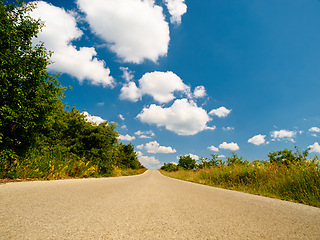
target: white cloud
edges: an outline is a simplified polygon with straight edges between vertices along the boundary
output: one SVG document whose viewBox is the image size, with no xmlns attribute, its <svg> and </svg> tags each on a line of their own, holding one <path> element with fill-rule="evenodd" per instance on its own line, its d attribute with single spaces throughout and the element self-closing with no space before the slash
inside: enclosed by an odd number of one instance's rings
<svg viewBox="0 0 320 240">
<path fill-rule="evenodd" d="M 129 82 L 123 85 L 121 90 L 120 99 L 133 101 L 134 102 L 138 101 L 144 95 L 148 95 L 152 96 L 154 100 L 160 103 L 167 103 L 175 99 L 174 92 L 181 92 L 189 95 L 190 91 L 190 87 L 184 84 L 182 80 L 177 75 L 170 71 L 166 72 L 162 72 L 154 71 L 156 72 L 145 73 L 139 81 L 139 87 L 133 82 Z"/>
<path fill-rule="evenodd" d="M 320 133 L 320 128 L 316 127 L 313 127 L 309 129 L 309 132 L 315 132 Z"/>
<path fill-rule="evenodd" d="M 77 78 L 81 84 L 84 80 L 89 80 L 94 85 L 101 85 L 104 87 L 109 86 L 113 87 L 114 80 L 112 76 L 110 76 L 110 69 L 105 67 L 105 62 L 96 58 L 97 53 L 94 48 L 82 47 L 78 50 L 71 43 L 72 41 L 80 38 L 84 34 L 81 30 L 77 28 L 76 23 L 75 13 L 71 12 L 67 12 L 62 8 L 56 7 L 40 0 L 37 4 L 37 8 L 30 13 L 30 16 L 36 19 L 40 19 L 45 22 L 45 26 L 38 35 L 38 38 L 34 39 L 34 44 L 42 41 L 47 49 L 54 52 L 51 59 L 54 63 L 48 66 L 48 69 L 53 71 L 65 73 Z"/>
<path fill-rule="evenodd" d="M 312 145 L 308 146 L 309 149 L 310 147 L 310 152 L 320 153 L 320 146 L 318 142 L 316 142 Z"/>
<path fill-rule="evenodd" d="M 78 6 L 86 15 L 86 19 L 94 33 L 98 35 L 108 43 L 107 45 L 111 51 L 115 52 L 123 61 L 136 63 L 140 63 L 147 59 L 156 62 L 160 56 L 166 56 L 168 49 L 168 45 L 170 40 L 168 23 L 166 22 L 162 11 L 162 7 L 155 5 L 153 0 L 144 0 L 146 1 L 136 0 L 77 0 Z"/>
<path fill-rule="evenodd" d="M 185 0 L 165 0 L 168 10 L 171 16 L 170 21 L 174 24 L 181 24 L 181 16 L 187 12 L 187 5 L 185 4 Z"/>
<path fill-rule="evenodd" d="M 172 106 L 168 108 L 163 108 L 154 104 L 150 105 L 149 107 L 145 107 L 142 111 L 137 117 L 142 122 L 150 124 L 155 124 L 159 127 L 164 126 L 168 130 L 174 132 L 179 135 L 193 135 L 206 129 L 207 129 L 207 123 L 211 120 L 207 113 L 204 109 L 197 106 L 195 102 L 184 99 L 179 99 L 174 102 Z"/>
<path fill-rule="evenodd" d="M 217 108 L 219 109 L 214 109 L 209 112 L 210 115 L 215 115 L 221 118 L 221 117 L 225 117 L 232 111 L 230 108 L 230 110 L 222 106 L 223 107 Z"/>
<path fill-rule="evenodd" d="M 120 69 L 123 73 L 122 78 L 126 80 L 128 82 L 130 82 L 134 77 L 133 72 L 128 69 L 130 68 L 126 67 L 120 67 Z"/>
<path fill-rule="evenodd" d="M 188 153 L 190 154 L 186 154 L 185 156 L 189 156 L 193 159 L 196 160 L 196 161 L 200 159 L 199 156 L 198 156 L 194 154 Z"/>
<path fill-rule="evenodd" d="M 139 87 L 142 94 L 146 94 L 152 96 L 154 100 L 160 103 L 167 103 L 174 99 L 175 99 L 174 92 L 178 91 L 186 93 L 190 92 L 190 87 L 184 84 L 180 77 L 179 77 L 174 73 L 169 71 L 167 72 L 162 72 L 154 71 L 156 72 L 147 73 L 143 75 L 139 82 Z"/>
<path fill-rule="evenodd" d="M 204 86 L 197 86 L 194 91 L 194 97 L 197 98 L 201 98 L 206 96 L 206 91 Z"/>
<path fill-rule="evenodd" d="M 225 158 L 227 156 L 223 155 L 218 155 L 218 158 Z"/>
<path fill-rule="evenodd" d="M 125 119 L 122 114 L 119 114 L 118 116 L 123 122 Z"/>
<path fill-rule="evenodd" d="M 85 120 L 88 122 L 95 123 L 93 124 L 99 125 L 99 124 L 104 122 L 107 120 L 103 120 L 101 117 L 95 116 L 90 115 L 88 112 L 84 111 L 82 114 L 85 116 Z"/>
<path fill-rule="evenodd" d="M 144 149 L 149 153 L 175 153 L 176 151 L 176 150 L 171 148 L 171 147 L 160 146 L 160 145 L 157 141 L 153 141 L 143 145 L 138 145 L 139 149 Z"/>
<path fill-rule="evenodd" d="M 125 100 L 129 100 L 133 102 L 137 102 L 141 97 L 141 95 L 140 91 L 136 85 L 135 82 L 128 82 L 126 85 L 125 83 L 121 89 L 120 99 Z"/>
<path fill-rule="evenodd" d="M 219 145 L 220 150 L 221 149 L 224 149 L 234 151 L 239 150 L 239 147 L 237 143 L 232 143 L 234 142 L 229 143 L 223 142 L 223 143 Z"/>
<path fill-rule="evenodd" d="M 271 132 L 271 138 L 272 136 L 273 140 L 277 140 L 279 141 L 283 140 L 287 140 L 293 142 L 295 142 L 293 138 L 295 137 L 297 132 L 293 131 L 283 130 L 278 130 L 280 131 L 275 131 Z"/>
<path fill-rule="evenodd" d="M 153 155 L 152 157 L 146 156 L 143 155 L 142 152 L 138 151 L 136 152 L 138 157 L 138 158 L 142 165 L 148 168 L 153 169 L 158 169 L 156 168 L 161 166 L 158 166 L 160 163 L 158 159 L 156 159 Z"/>
<path fill-rule="evenodd" d="M 264 135 L 258 134 L 260 135 L 256 135 L 248 140 L 248 142 L 253 144 L 256 145 L 260 145 L 265 143 L 265 139 L 266 135 Z"/>
<path fill-rule="evenodd" d="M 105 103 L 103 102 L 99 102 L 98 101 L 97 106 L 104 106 Z"/>
<path fill-rule="evenodd" d="M 234 127 L 223 127 L 223 130 L 227 131 L 231 131 L 234 130 Z"/>
<path fill-rule="evenodd" d="M 212 130 L 212 131 L 216 129 L 216 126 L 212 126 L 212 127 L 207 126 L 205 129 L 206 130 Z"/>
<path fill-rule="evenodd" d="M 218 152 L 220 150 L 218 148 L 212 145 L 213 146 L 209 146 L 208 149 L 212 151 Z"/>
<path fill-rule="evenodd" d="M 150 130 L 151 131 L 142 131 L 138 130 L 140 131 L 135 132 L 135 135 L 138 135 L 140 139 L 141 138 L 149 139 L 155 136 L 154 132 Z"/>
<path fill-rule="evenodd" d="M 130 141 L 137 139 L 133 136 L 131 136 L 127 134 L 124 136 L 125 135 L 120 135 L 118 138 L 119 140 Z"/>
</svg>

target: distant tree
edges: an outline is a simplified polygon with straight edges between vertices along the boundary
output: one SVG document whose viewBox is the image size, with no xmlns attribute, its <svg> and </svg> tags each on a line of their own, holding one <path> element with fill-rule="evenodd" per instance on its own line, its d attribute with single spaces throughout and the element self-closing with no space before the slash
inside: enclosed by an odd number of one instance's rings
<svg viewBox="0 0 320 240">
<path fill-rule="evenodd" d="M 46 70 L 49 64 L 50 53 L 44 48 L 43 44 L 33 45 L 31 40 L 36 37 L 43 25 L 39 20 L 35 20 L 28 16 L 28 12 L 32 11 L 33 5 L 19 2 L 5 5 L 3 1 L 0 1 L 0 151 L 12 151 L 21 156 L 24 155 L 35 141 L 36 137 L 42 129 L 45 122 L 56 107 L 60 100 L 57 96 L 62 96 L 64 90 L 59 83 L 55 75 L 50 75 Z"/>
<path fill-rule="evenodd" d="M 170 172 L 179 170 L 178 169 L 178 166 L 176 164 L 172 163 L 167 163 L 167 164 L 165 163 L 160 169 Z"/>
<path fill-rule="evenodd" d="M 187 170 L 190 170 L 195 168 L 196 166 L 196 160 L 192 159 L 190 155 L 186 155 L 188 156 L 180 156 L 178 166 L 179 166 Z"/>
<path fill-rule="evenodd" d="M 248 164 L 248 161 L 242 159 L 244 158 L 240 157 L 239 159 L 238 155 L 233 152 L 231 153 L 231 157 L 227 157 L 227 164 L 228 166 L 240 164 Z"/>
<path fill-rule="evenodd" d="M 220 167 L 225 164 L 223 162 L 221 159 L 218 159 L 219 155 L 217 154 L 211 154 L 212 159 L 209 160 L 209 163 L 211 167 Z"/>
<path fill-rule="evenodd" d="M 134 147 L 131 143 L 127 144 L 120 143 L 118 149 L 117 160 L 122 168 L 126 168 L 137 169 L 141 168 L 142 166 L 137 157 L 137 153 L 134 151 Z"/>
<path fill-rule="evenodd" d="M 290 164 L 296 162 L 300 162 L 306 159 L 309 154 L 309 149 L 303 151 L 299 151 L 298 147 L 295 147 L 296 152 L 294 154 L 292 150 L 285 149 L 283 150 L 270 152 L 268 155 L 270 163 L 283 164 L 288 166 Z"/>
</svg>

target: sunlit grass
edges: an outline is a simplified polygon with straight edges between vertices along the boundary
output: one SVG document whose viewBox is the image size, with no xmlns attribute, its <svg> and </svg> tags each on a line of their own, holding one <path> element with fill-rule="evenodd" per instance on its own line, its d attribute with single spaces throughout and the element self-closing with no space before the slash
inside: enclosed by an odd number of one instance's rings
<svg viewBox="0 0 320 240">
<path fill-rule="evenodd" d="M 196 170 L 181 170 L 173 172 L 160 171 L 165 175 L 171 177 L 203 184 L 255 194 L 262 195 L 305 204 L 320 207 L 320 172 L 319 163 L 314 161 L 303 161 L 301 162 L 293 163 L 288 166 L 284 165 L 274 164 L 266 162 L 265 163 L 261 162 L 257 164 L 237 164 L 229 166 L 225 165 L 218 167 L 205 168 Z"/>
<path fill-rule="evenodd" d="M 117 166 L 110 165 L 110 171 L 107 173 L 101 174 L 97 165 L 94 164 L 89 160 L 85 158 L 80 158 L 76 155 L 71 153 L 63 146 L 56 145 L 47 149 L 41 149 L 41 153 L 38 149 L 35 149 L 24 159 L 16 157 L 13 155 L 11 159 L 11 164 L 3 165 L 5 164 L 1 163 L 2 168 L 7 168 L 5 169 L 1 169 L 0 176 L 1 182 L 5 182 L 15 180 L 48 180 L 72 178 L 103 177 L 110 177 L 125 176 L 141 174 L 148 169 L 143 168 L 139 169 L 122 169 Z"/>
</svg>

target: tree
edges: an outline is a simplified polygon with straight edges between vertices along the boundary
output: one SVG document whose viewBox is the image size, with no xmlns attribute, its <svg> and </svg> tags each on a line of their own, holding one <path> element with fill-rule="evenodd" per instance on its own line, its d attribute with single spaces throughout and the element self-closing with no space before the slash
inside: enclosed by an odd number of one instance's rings
<svg viewBox="0 0 320 240">
<path fill-rule="evenodd" d="M 178 166 L 182 167 L 187 170 L 190 170 L 195 168 L 196 166 L 196 161 L 189 156 L 191 155 L 186 155 L 188 156 L 180 156 Z"/>
<path fill-rule="evenodd" d="M 283 164 L 287 166 L 291 164 L 292 163 L 304 161 L 308 157 L 310 149 L 305 150 L 301 152 L 302 151 L 299 151 L 298 147 L 295 147 L 296 152 L 294 153 L 290 150 L 286 149 L 277 151 L 277 152 L 274 151 L 269 153 L 268 155 L 270 163 L 281 164 Z"/>
<path fill-rule="evenodd" d="M 170 172 L 174 171 L 178 171 L 178 166 L 176 164 L 172 163 L 163 163 L 165 164 L 161 167 L 161 171 L 162 170 Z"/>
<path fill-rule="evenodd" d="M 231 157 L 227 157 L 227 164 L 228 166 L 240 164 L 248 164 L 248 161 L 244 160 L 244 162 L 242 157 L 239 158 L 238 155 L 233 152 L 231 154 L 232 156 Z"/>
<path fill-rule="evenodd" d="M 35 141 L 37 135 L 42 129 L 45 122 L 50 114 L 60 101 L 63 94 L 64 89 L 58 81 L 55 75 L 51 75 L 45 70 L 49 64 L 50 53 L 44 48 L 43 44 L 33 45 L 31 40 L 36 37 L 43 25 L 41 21 L 32 19 L 28 14 L 34 7 L 33 5 L 20 2 L 6 5 L 0 0 L 0 151 L 5 151 L 10 150 L 22 156 L 27 152 L 30 147 Z"/>
</svg>

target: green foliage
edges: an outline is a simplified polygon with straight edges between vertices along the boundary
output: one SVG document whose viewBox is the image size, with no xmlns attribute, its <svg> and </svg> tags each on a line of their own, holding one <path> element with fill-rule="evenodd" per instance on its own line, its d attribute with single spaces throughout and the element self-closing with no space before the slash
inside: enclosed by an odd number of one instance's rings
<svg viewBox="0 0 320 240">
<path fill-rule="evenodd" d="M 240 158 L 233 152 L 231 154 L 232 156 L 231 157 L 227 157 L 227 164 L 228 166 L 240 164 L 248 164 L 248 162 L 241 157 Z"/>
<path fill-rule="evenodd" d="M 179 169 L 177 165 L 172 163 L 167 163 L 166 165 L 166 163 L 161 167 L 161 171 L 162 170 L 170 172 L 174 171 L 178 171 L 178 169 Z"/>
<path fill-rule="evenodd" d="M 128 169 L 128 168 L 133 169 L 139 169 L 143 167 L 139 161 L 138 161 L 136 152 L 134 150 L 134 146 L 130 143 L 126 145 L 121 143 L 120 144 L 118 147 L 117 161 L 119 166 L 121 166 L 121 168 Z"/>
<path fill-rule="evenodd" d="M 196 166 L 196 161 L 193 159 L 192 159 L 190 155 L 186 155 L 188 156 L 180 156 L 178 166 L 183 168 L 187 170 L 190 170 L 195 168 Z"/>
<path fill-rule="evenodd" d="M 174 172 L 162 172 L 166 175 L 177 178 L 194 182 L 230 189 L 242 191 L 250 193 L 274 197 L 286 200 L 298 202 L 318 207 L 320 207 L 320 167 L 319 160 L 317 156 L 311 159 L 307 159 L 308 153 L 308 149 L 300 153 L 296 147 L 296 153 L 286 149 L 277 152 L 276 156 L 281 157 L 281 161 L 275 162 L 262 161 L 256 160 L 250 163 L 241 157 L 240 158 L 235 154 L 228 158 L 227 164 L 218 166 L 205 167 L 196 171 L 185 170 L 181 170 Z M 275 152 L 269 153 L 273 157 Z"/>
<path fill-rule="evenodd" d="M 275 152 L 274 151 L 269 153 L 268 155 L 270 163 L 281 164 L 283 164 L 287 166 L 293 163 L 300 162 L 306 159 L 309 153 L 308 154 L 309 149 L 306 150 L 302 152 L 296 147 L 295 146 L 296 151 L 295 153 L 291 152 L 293 151 L 291 150 L 286 149 Z"/>
<path fill-rule="evenodd" d="M 111 176 L 118 171 L 126 170 L 127 174 L 138 173 L 143 167 L 139 161 L 132 145 L 119 143 L 117 139 L 119 135 L 115 130 L 118 124 L 105 122 L 98 125 L 86 121 L 86 117 L 75 108 L 68 110 L 61 100 L 66 89 L 61 86 L 55 75 L 50 75 L 46 70 L 49 63 L 50 55 L 42 44 L 32 46 L 32 39 L 36 37 L 43 25 L 40 21 L 35 20 L 28 16 L 28 12 L 32 10 L 34 6 L 30 4 L 26 5 L 20 2 L 13 4 L 5 4 L 0 0 L 0 146 L 0 178 L 29 178 L 52 179 L 66 177 Z"/>
<path fill-rule="evenodd" d="M 223 162 L 221 159 L 218 159 L 219 155 L 217 154 L 211 154 L 212 159 L 202 158 L 200 159 L 200 163 L 196 166 L 201 169 L 203 168 L 218 167 L 219 167 L 225 164 Z"/>
<path fill-rule="evenodd" d="M 42 44 L 35 46 L 32 45 L 32 39 L 36 37 L 42 26 L 42 23 L 31 18 L 26 14 L 34 7 L 31 5 L 25 5 L 21 3 L 5 5 L 0 1 L 0 104 L 0 151 L 9 149 L 15 152 L 19 155 L 24 155 L 35 141 L 36 135 L 38 134 L 47 118 L 56 106 L 59 99 L 57 96 L 63 95 L 63 89 L 60 85 L 55 76 L 50 75 L 46 70 L 49 63 L 50 54 L 46 50 Z"/>
</svg>

